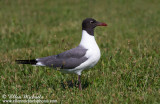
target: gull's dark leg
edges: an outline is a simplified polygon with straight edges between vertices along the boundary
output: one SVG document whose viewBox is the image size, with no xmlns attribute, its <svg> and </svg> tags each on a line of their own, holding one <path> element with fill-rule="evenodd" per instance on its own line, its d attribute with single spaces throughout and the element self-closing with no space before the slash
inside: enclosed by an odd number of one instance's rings
<svg viewBox="0 0 160 104">
<path fill-rule="evenodd" d="M 79 85 L 79 90 L 82 90 L 81 84 L 81 80 L 80 77 L 82 76 L 78 75 L 78 79 Z"/>
</svg>

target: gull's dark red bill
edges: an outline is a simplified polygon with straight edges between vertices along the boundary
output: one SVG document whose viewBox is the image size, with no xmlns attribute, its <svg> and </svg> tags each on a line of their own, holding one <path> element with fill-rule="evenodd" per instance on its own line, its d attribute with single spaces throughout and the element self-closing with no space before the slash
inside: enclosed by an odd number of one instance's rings
<svg viewBox="0 0 160 104">
<path fill-rule="evenodd" d="M 97 26 L 108 26 L 106 25 L 108 24 L 99 22 L 98 21 Z"/>
</svg>

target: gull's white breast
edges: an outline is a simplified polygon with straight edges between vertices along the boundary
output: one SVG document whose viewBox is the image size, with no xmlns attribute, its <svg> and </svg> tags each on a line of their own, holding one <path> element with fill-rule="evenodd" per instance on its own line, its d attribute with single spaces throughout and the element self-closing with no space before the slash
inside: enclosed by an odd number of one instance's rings
<svg viewBox="0 0 160 104">
<path fill-rule="evenodd" d="M 100 50 L 95 40 L 94 36 L 89 35 L 84 29 L 82 32 L 82 38 L 80 44 L 82 46 L 87 49 L 88 49 L 85 55 L 85 57 L 89 58 L 83 63 L 79 66 L 71 70 L 75 73 L 79 75 L 80 75 L 82 70 L 93 67 L 99 60 L 100 58 Z"/>
</svg>

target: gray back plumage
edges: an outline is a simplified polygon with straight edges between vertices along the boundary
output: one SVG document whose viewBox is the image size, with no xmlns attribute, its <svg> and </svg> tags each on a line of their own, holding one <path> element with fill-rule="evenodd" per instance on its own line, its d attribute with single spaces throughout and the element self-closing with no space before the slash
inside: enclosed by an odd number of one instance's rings
<svg viewBox="0 0 160 104">
<path fill-rule="evenodd" d="M 77 47 L 64 52 L 57 55 L 50 56 L 37 59 L 38 62 L 40 62 L 46 66 L 52 67 L 55 68 L 67 69 L 71 69 L 74 68 L 78 66 L 89 58 L 85 57 L 85 56 L 87 49 L 83 48 L 85 47 L 79 46 Z"/>
</svg>

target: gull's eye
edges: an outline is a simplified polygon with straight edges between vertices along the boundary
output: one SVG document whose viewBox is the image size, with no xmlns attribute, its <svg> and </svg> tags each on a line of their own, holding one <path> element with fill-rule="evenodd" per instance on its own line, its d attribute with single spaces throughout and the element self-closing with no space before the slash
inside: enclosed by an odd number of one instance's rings
<svg viewBox="0 0 160 104">
<path fill-rule="evenodd" d="M 94 23 L 94 21 L 90 21 L 90 24 Z"/>
</svg>

